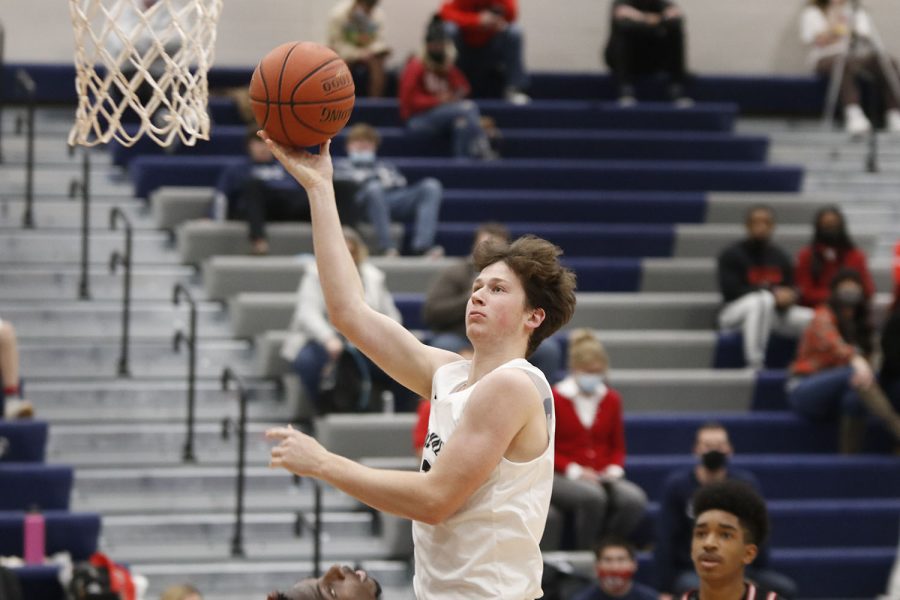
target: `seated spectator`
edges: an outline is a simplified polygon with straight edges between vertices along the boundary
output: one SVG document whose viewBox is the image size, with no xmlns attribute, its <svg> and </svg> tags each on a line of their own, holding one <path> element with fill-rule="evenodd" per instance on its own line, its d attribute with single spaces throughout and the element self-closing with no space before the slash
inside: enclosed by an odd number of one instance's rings
<svg viewBox="0 0 900 600">
<path fill-rule="evenodd" d="M 814 235 L 811 243 L 799 250 L 796 256 L 795 276 L 796 284 L 800 294 L 799 304 L 814 308 L 827 301 L 830 296 L 830 284 L 837 273 L 841 270 L 847 268 L 855 270 L 860 275 L 865 297 L 869 300 L 875 292 L 875 286 L 868 268 L 865 253 L 855 245 L 847 230 L 843 213 L 835 206 L 829 206 L 819 210 L 814 219 Z"/>
<path fill-rule="evenodd" d="M 472 285 L 478 273 L 471 253 L 466 259 L 448 267 L 439 273 L 427 292 L 422 311 L 423 322 L 435 334 L 429 342 L 432 346 L 458 353 L 471 352 L 472 348 L 466 334 L 465 316 L 467 303 L 472 294 Z M 551 338 L 543 340 L 528 360 L 542 372 L 551 384 L 558 380 L 558 371 L 561 365 L 561 353 L 558 343 Z M 509 231 L 500 223 L 485 223 L 477 228 L 472 247 L 472 251 L 482 243 L 494 241 L 509 242 Z"/>
<path fill-rule="evenodd" d="M 848 269 L 838 272 L 832 281 L 830 299 L 816 309 L 814 318 L 802 336 L 796 359 L 790 367 L 791 378 L 787 381 L 788 401 L 797 412 L 810 419 L 819 420 L 840 419 L 840 451 L 845 454 L 861 452 L 866 425 L 865 416 L 866 409 L 884 424 L 900 444 L 900 415 L 894 410 L 875 378 L 869 361 L 873 352 L 873 331 L 870 323 L 869 304 L 864 294 L 862 279 L 856 271 Z"/>
<path fill-rule="evenodd" d="M 634 546 L 624 539 L 613 536 L 607 536 L 601 540 L 596 549 L 596 565 L 597 581 L 574 596 L 572 600 L 657 600 L 658 594 L 654 589 L 632 581 L 638 567 Z"/>
<path fill-rule="evenodd" d="M 900 410 L 900 282 L 895 289 L 893 302 L 887 319 L 881 334 L 882 364 L 879 379 L 882 388 L 887 394 L 896 410 Z"/>
<path fill-rule="evenodd" d="M 477 82 L 476 96 L 493 95 L 482 90 L 489 80 L 498 78 L 504 83 L 503 94 L 506 99 L 515 104 L 526 104 L 531 100 L 524 92 L 528 84 L 523 62 L 523 31 L 516 21 L 518 16 L 518 0 L 446 0 L 441 8 L 440 16 L 445 22 L 454 39 L 459 54 L 458 65 L 473 83 Z"/>
<path fill-rule="evenodd" d="M 175 585 L 168 588 L 161 595 L 160 600 L 203 600 L 202 596 L 196 588 L 190 585 L 183 584 L 181 585 Z"/>
<path fill-rule="evenodd" d="M 355 196 L 357 204 L 374 228 L 380 253 L 396 256 L 400 254 L 391 236 L 391 220 L 412 224 L 411 254 L 438 257 L 443 256 L 443 248 L 434 245 L 442 196 L 442 185 L 437 179 L 428 177 L 410 185 L 402 174 L 391 164 L 376 157 L 381 137 L 373 127 L 361 123 L 353 126 L 349 131 L 346 143 L 348 158 L 335 160 L 335 180 L 351 180 L 359 186 Z"/>
<path fill-rule="evenodd" d="M 346 348 L 346 342 L 329 321 L 317 270 L 314 263 L 310 263 L 299 285 L 296 308 L 290 324 L 290 334 L 283 344 L 281 352 L 284 359 L 290 362 L 299 376 L 307 397 L 318 407 L 324 370 L 333 368 L 338 358 Z M 402 321 L 401 316 L 385 283 L 385 274 L 368 261 L 368 250 L 361 238 L 354 230 L 345 227 L 343 231 L 346 243 L 359 269 L 367 303 L 379 312 L 398 322 Z M 364 363 L 371 378 L 390 386 L 388 377 L 366 358 Z"/>
<path fill-rule="evenodd" d="M 7 321 L 0 319 L 0 383 L 2 383 L 2 414 L 4 419 L 21 419 L 33 417 L 34 411 L 33 406 L 31 402 L 21 397 L 20 382 L 19 357 L 16 332 L 12 324 Z"/>
<path fill-rule="evenodd" d="M 435 17 L 427 28 L 424 53 L 409 60 L 401 76 L 399 87 L 399 106 L 401 116 L 410 132 L 435 137 L 448 137 L 451 141 L 452 153 L 454 157 L 494 158 L 488 137 L 482 126 L 479 108 L 473 101 L 464 99 L 469 95 L 470 87 L 466 78 L 455 64 L 455 50 L 440 20 Z"/>
<path fill-rule="evenodd" d="M 752 487 L 740 481 L 726 480 L 705 486 L 694 496 L 690 509 L 691 514 L 696 515 L 692 531 L 690 551 L 699 586 L 683 595 L 681 600 L 723 600 L 730 599 L 755 600 L 779 600 L 785 596 L 755 584 L 749 574 L 753 564 L 758 561 L 761 545 L 765 542 L 769 528 L 768 514 L 765 502 Z"/>
<path fill-rule="evenodd" d="M 568 347 L 568 375 L 553 387 L 556 420 L 555 471 L 551 504 L 572 516 L 576 550 L 592 548 L 603 535 L 628 536 L 642 519 L 646 509 L 647 497 L 642 489 L 625 478 L 625 442 L 621 396 L 605 382 L 610 360 L 601 343 L 589 329 L 578 329 L 571 332 Z"/>
<path fill-rule="evenodd" d="M 280 592 L 272 592 L 267 596 L 267 600 L 378 600 L 382 594 L 381 587 L 377 580 L 369 576 L 365 571 L 335 564 L 331 566 L 320 578 L 307 578 L 300 581 L 288 590 Z"/>
<path fill-rule="evenodd" d="M 865 8 L 857 7 L 855 13 L 851 2 L 844 0 L 809 0 L 809 4 L 801 14 L 800 33 L 802 41 L 809 49 L 809 62 L 818 75 L 831 78 L 838 62 L 846 59 L 843 72 L 838 75 L 841 79 L 839 102 L 843 105 L 845 130 L 854 136 L 868 133 L 872 127 L 860 104 L 859 78 L 863 77 L 874 80 L 883 93 L 887 114 L 887 126 L 889 131 L 900 133 L 900 100 L 895 95 L 872 41 L 872 21 Z M 847 55 L 852 31 L 858 36 L 853 54 Z M 888 58 L 896 76 L 900 76 L 895 59 Z"/>
<path fill-rule="evenodd" d="M 793 286 L 793 268 L 789 256 L 770 240 L 775 226 L 775 216 L 772 208 L 764 204 L 749 208 L 745 221 L 747 237 L 725 249 L 718 257 L 718 283 L 725 303 L 718 317 L 720 329 L 742 331 L 745 361 L 750 368 L 758 369 L 763 366 L 770 333 L 774 331 L 782 335 L 798 337 L 812 318 L 812 309 L 796 305 L 797 293 Z"/>
<path fill-rule="evenodd" d="M 368 83 L 367 95 L 371 97 L 383 97 L 386 85 L 386 73 L 385 62 L 391 51 L 384 39 L 385 19 L 383 12 L 378 6 L 378 0 L 342 0 L 332 9 L 329 20 L 329 33 L 328 44 L 348 65 L 354 74 L 360 71 L 365 73 Z"/>
<path fill-rule="evenodd" d="M 684 13 L 672 0 L 613 0 L 611 11 L 610 36 L 604 55 L 619 87 L 619 101 L 624 107 L 636 103 L 634 86 L 637 77 L 662 72 L 669 76 L 668 96 L 680 106 L 688 106 L 693 103 L 685 94 L 686 75 Z"/>
<path fill-rule="evenodd" d="M 247 157 L 246 161 L 226 169 L 219 178 L 212 216 L 217 220 L 246 220 L 249 226 L 249 237 L 253 254 L 262 255 L 267 254 L 269 249 L 265 228 L 267 222 L 282 221 L 310 221 L 309 203 L 305 192 L 274 158 L 266 143 L 258 137 L 254 128 L 246 136 Z"/>
<path fill-rule="evenodd" d="M 693 467 L 676 471 L 669 475 L 663 486 L 658 524 L 658 536 L 655 552 L 658 587 L 667 599 L 680 596 L 689 590 L 697 588 L 700 580 L 694 569 L 691 552 L 691 543 L 694 526 L 691 502 L 699 489 L 728 480 L 742 481 L 759 492 L 760 486 L 756 477 L 748 471 L 732 467 L 729 463 L 734 454 L 727 431 L 720 423 L 707 423 L 697 430 L 693 453 L 698 463 Z M 796 586 L 792 580 L 768 568 L 768 548 L 759 540 L 758 554 L 752 566 L 747 566 L 746 577 L 765 590 L 774 591 L 784 598 L 796 597 Z"/>
</svg>

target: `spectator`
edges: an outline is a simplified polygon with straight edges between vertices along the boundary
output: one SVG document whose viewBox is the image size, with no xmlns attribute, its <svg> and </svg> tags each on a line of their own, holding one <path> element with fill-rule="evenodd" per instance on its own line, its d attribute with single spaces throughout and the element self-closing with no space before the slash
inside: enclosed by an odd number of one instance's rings
<svg viewBox="0 0 900 600">
<path fill-rule="evenodd" d="M 202 596 L 196 588 L 190 585 L 183 584 L 181 585 L 175 585 L 168 588 L 161 595 L 160 600 L 203 600 Z"/>
<path fill-rule="evenodd" d="M 878 599 L 880 600 L 900 600 L 900 543 L 898 543 L 897 554 L 888 580 L 886 594 Z"/>
<path fill-rule="evenodd" d="M 801 248 L 796 257 L 795 280 L 800 293 L 799 304 L 814 308 L 827 301 L 830 295 L 830 284 L 836 274 L 844 268 L 849 268 L 857 271 L 861 278 L 865 297 L 870 299 L 875 292 L 875 286 L 869 271 L 865 253 L 856 247 L 847 230 L 843 213 L 835 206 L 828 206 L 819 210 L 814 219 L 814 234 L 811 244 Z"/>
<path fill-rule="evenodd" d="M 229 167 L 220 175 L 213 210 L 213 217 L 217 220 L 246 220 L 249 227 L 249 236 L 252 254 L 265 255 L 269 250 L 265 227 L 267 222 L 278 221 L 310 221 L 310 209 L 306 194 L 275 159 L 264 141 L 258 137 L 255 128 L 247 133 L 246 139 L 247 159 Z"/>
<path fill-rule="evenodd" d="M 618 392 L 607 385 L 606 378 L 609 362 L 607 354 L 601 343 L 589 329 L 578 329 L 571 332 L 568 347 L 569 375 L 554 386 L 553 392 L 557 424 L 557 435 L 555 451 L 555 472 L 551 503 L 561 511 L 573 515 L 576 550 L 594 547 L 601 536 L 609 534 L 625 537 L 633 531 L 645 513 L 647 498 L 643 490 L 625 478 L 625 441 L 621 398 Z"/>
<path fill-rule="evenodd" d="M 526 104 L 531 100 L 524 92 L 528 84 L 523 62 L 523 31 L 516 21 L 518 16 L 518 0 L 446 0 L 441 8 L 440 16 L 445 22 L 454 39 L 459 55 L 459 66 L 471 81 L 481 83 L 495 78 L 498 72 L 504 85 L 503 94 L 506 99 L 515 104 Z M 477 85 L 479 92 L 483 86 Z"/>
<path fill-rule="evenodd" d="M 743 599 L 778 600 L 784 596 L 773 591 L 757 591 L 757 586 L 746 578 L 751 565 L 758 559 L 761 545 L 765 542 L 769 527 L 768 516 L 765 502 L 751 486 L 739 481 L 726 480 L 706 486 L 697 492 L 691 505 L 691 511 L 695 516 L 691 540 L 691 556 L 698 579 L 698 588 L 684 594 L 683 600 Z"/>
<path fill-rule="evenodd" d="M 390 226 L 392 220 L 413 224 L 411 250 L 414 255 L 426 255 L 430 257 L 439 257 L 443 255 L 443 248 L 434 245 L 442 196 L 442 185 L 437 179 L 428 177 L 409 186 L 404 176 L 391 164 L 378 159 L 377 154 L 380 138 L 378 132 L 371 126 L 360 123 L 350 129 L 346 140 L 348 159 L 335 160 L 335 180 L 352 180 L 360 187 L 355 195 L 357 204 L 373 225 L 380 253 L 396 256 L 399 252 L 391 236 Z"/>
<path fill-rule="evenodd" d="M 691 501 L 698 489 L 727 480 L 740 480 L 759 492 L 760 486 L 755 476 L 748 471 L 732 467 L 729 463 L 734 454 L 727 430 L 720 423 L 707 423 L 697 430 L 693 453 L 698 463 L 693 467 L 673 472 L 664 483 L 660 508 L 658 537 L 655 550 L 658 586 L 666 599 L 670 599 L 698 586 L 699 580 L 691 558 L 691 542 L 694 525 Z M 759 540 L 758 554 L 753 566 L 746 569 L 747 577 L 762 588 L 775 591 L 785 598 L 796 597 L 796 586 L 792 580 L 768 568 L 768 548 Z"/>
<path fill-rule="evenodd" d="M 883 92 L 887 109 L 887 128 L 893 132 L 900 132 L 900 104 L 892 89 L 872 41 L 873 26 L 869 15 L 862 7 L 855 10 L 847 0 L 809 0 L 809 4 L 801 14 L 800 29 L 801 40 L 809 49 L 809 62 L 817 74 L 824 77 L 831 77 L 838 62 L 847 58 L 841 75 L 840 100 L 843 107 L 846 132 L 855 135 L 865 134 L 871 130 L 871 124 L 860 105 L 859 75 L 874 79 Z M 848 55 L 852 30 L 858 35 L 853 55 Z M 887 58 L 892 67 L 899 74 L 895 60 Z"/>
<path fill-rule="evenodd" d="M 840 418 L 840 451 L 846 454 L 861 452 L 865 428 L 865 409 L 880 419 L 900 444 L 900 416 L 894 410 L 875 378 L 869 360 L 873 352 L 872 328 L 869 319 L 869 304 L 864 294 L 862 279 L 856 271 L 847 269 L 839 272 L 832 281 L 830 299 L 816 309 L 814 318 L 802 337 L 795 362 L 790 367 L 791 378 L 787 381 L 788 401 L 795 411 L 808 418 L 818 420 Z"/>
<path fill-rule="evenodd" d="M 605 59 L 619 85 L 619 101 L 622 106 L 635 105 L 635 80 L 637 76 L 665 71 L 669 78 L 668 96 L 681 107 L 691 106 L 692 102 L 685 94 L 686 73 L 684 18 L 684 12 L 671 0 L 614 0 L 611 9 L 610 37 L 605 52 Z"/>
<path fill-rule="evenodd" d="M 443 23 L 436 18 L 430 22 L 426 33 L 424 54 L 410 58 L 402 73 L 399 88 L 399 104 L 401 117 L 411 132 L 434 137 L 446 136 L 450 138 L 453 157 L 494 158 L 487 135 L 482 126 L 480 111 L 474 102 L 464 99 L 470 94 L 470 86 L 465 76 L 455 65 L 455 50 L 445 31 Z"/>
<path fill-rule="evenodd" d="M 307 578 L 300 581 L 287 591 L 270 593 L 266 600 L 320 600 L 324 598 L 331 600 L 375 600 L 381 598 L 382 593 L 380 584 L 363 570 L 355 570 L 348 566 L 341 566 L 336 564 L 331 566 L 320 578 Z"/>
<path fill-rule="evenodd" d="M 637 570 L 638 566 L 634 547 L 624 539 L 612 536 L 606 536 L 598 545 L 596 549 L 596 567 L 597 581 L 574 596 L 572 600 L 657 600 L 658 594 L 655 590 L 639 583 L 633 582 L 633 577 Z"/>
<path fill-rule="evenodd" d="M 900 282 L 898 282 L 894 294 L 894 299 L 887 319 L 881 335 L 882 363 L 879 379 L 882 388 L 887 394 L 895 408 L 900 411 Z"/>
<path fill-rule="evenodd" d="M 296 308 L 290 324 L 290 334 L 283 344 L 281 352 L 284 359 L 291 362 L 300 379 L 308 398 L 317 406 L 319 402 L 323 371 L 327 368 L 333 368 L 336 360 L 345 349 L 345 341 L 329 321 L 316 267 L 312 263 L 307 266 L 306 273 L 299 283 Z M 367 303 L 376 310 L 399 323 L 401 316 L 385 283 L 385 274 L 369 262 L 367 247 L 355 231 L 345 227 L 343 231 L 346 243 L 359 270 Z M 366 364 L 373 379 L 386 382 L 386 376 L 372 363 L 366 359 Z"/>
<path fill-rule="evenodd" d="M 0 319 L 0 383 L 2 383 L 2 413 L 4 419 L 21 419 L 33 417 L 34 411 L 33 406 L 31 402 L 21 397 L 19 363 L 19 357 L 16 332 L 12 324 L 7 321 Z"/>
<path fill-rule="evenodd" d="M 509 242 L 509 231 L 500 223 L 484 223 L 476 229 L 471 254 L 463 261 L 448 267 L 439 273 L 427 292 L 422 313 L 423 321 L 435 334 L 429 342 L 432 346 L 458 353 L 471 352 L 471 345 L 466 335 L 465 313 L 467 303 L 472 293 L 472 284 L 478 273 L 473 258 L 475 248 L 485 242 L 496 241 Z M 559 345 L 552 339 L 547 338 L 537 348 L 527 359 L 542 372 L 551 384 L 557 381 L 561 360 Z"/>
<path fill-rule="evenodd" d="M 772 331 L 796 338 L 811 320 L 813 312 L 810 308 L 796 305 L 797 293 L 793 286 L 793 268 L 789 256 L 770 240 L 775 226 L 775 216 L 772 207 L 758 204 L 748 210 L 745 222 L 747 237 L 725 249 L 718 257 L 718 282 L 725 304 L 719 315 L 719 328 L 725 330 L 737 330 L 742 331 L 745 361 L 751 368 L 758 369 L 763 366 L 767 344 Z"/>
<path fill-rule="evenodd" d="M 385 62 L 391 51 L 384 39 L 385 19 L 383 12 L 378 6 L 378 0 L 342 0 L 332 9 L 329 20 L 329 45 L 348 65 L 354 73 L 362 71 L 366 74 L 368 83 L 368 97 L 383 97 L 386 85 L 386 73 Z"/>
</svg>

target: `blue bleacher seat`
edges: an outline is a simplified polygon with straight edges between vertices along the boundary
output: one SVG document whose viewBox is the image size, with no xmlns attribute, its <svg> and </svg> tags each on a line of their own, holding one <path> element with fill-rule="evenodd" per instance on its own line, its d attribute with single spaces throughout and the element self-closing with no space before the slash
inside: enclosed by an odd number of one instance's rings
<svg viewBox="0 0 900 600">
<path fill-rule="evenodd" d="M 100 514 L 92 513 L 73 513 L 52 510 L 44 512 L 46 538 L 45 550 L 48 555 L 64 551 L 69 552 L 74 560 L 85 560 L 97 550 L 101 524 Z M 23 526 L 24 512 L 0 511 L 0 555 L 23 556 Z"/>
<path fill-rule="evenodd" d="M 787 401 L 785 386 L 788 376 L 786 370 L 762 370 L 757 375 L 751 404 L 752 410 L 757 411 L 790 410 Z"/>
<path fill-rule="evenodd" d="M 24 598 L 28 600 L 62 600 L 66 597 L 63 588 L 59 581 L 59 567 L 55 565 L 35 565 L 18 567 L 13 570 L 20 582 Z"/>
<path fill-rule="evenodd" d="M 771 567 L 793 578 L 804 598 L 872 598 L 883 593 L 896 553 L 896 539 L 892 546 L 880 547 L 850 548 L 839 547 L 787 549 L 774 548 L 771 554 Z M 896 538 L 896 526 L 890 529 Z"/>
<path fill-rule="evenodd" d="M 48 434 L 48 424 L 43 421 L 0 421 L 0 462 L 21 462 L 26 463 L 33 462 L 40 463 L 45 460 L 45 453 Z"/>
<path fill-rule="evenodd" d="M 0 510 L 27 510 L 33 506 L 37 506 L 43 511 L 68 509 L 73 481 L 73 469 L 67 466 L 24 463 L 1 463 L 0 468 L 0 490 L 4 490 L 0 497 Z"/>
</svg>

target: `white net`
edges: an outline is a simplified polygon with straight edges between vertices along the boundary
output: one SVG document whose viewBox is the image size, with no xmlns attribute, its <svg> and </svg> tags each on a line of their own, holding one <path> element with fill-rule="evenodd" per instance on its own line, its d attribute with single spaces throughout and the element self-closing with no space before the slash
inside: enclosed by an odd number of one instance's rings
<svg viewBox="0 0 900 600">
<path fill-rule="evenodd" d="M 75 123 L 69 135 L 69 143 L 91 146 L 115 140 L 128 147 L 145 135 L 161 146 L 169 146 L 178 138 L 184 145 L 194 145 L 197 139 L 209 139 L 210 120 L 207 111 L 208 92 L 207 71 L 212 63 L 217 25 L 223 0 L 69 0 L 75 36 L 76 85 L 79 99 Z"/>
</svg>

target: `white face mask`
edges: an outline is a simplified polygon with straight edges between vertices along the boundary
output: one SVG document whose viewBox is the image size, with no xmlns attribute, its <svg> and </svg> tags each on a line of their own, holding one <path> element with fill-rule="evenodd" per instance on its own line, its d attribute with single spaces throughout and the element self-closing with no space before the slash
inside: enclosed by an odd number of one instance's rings
<svg viewBox="0 0 900 600">
<path fill-rule="evenodd" d="M 600 386 L 604 384 L 604 376 L 601 374 L 593 374 L 584 373 L 573 376 L 581 392 L 587 395 L 591 395 L 595 393 Z"/>
<path fill-rule="evenodd" d="M 369 164 L 375 162 L 376 156 L 375 152 L 372 150 L 358 150 L 354 151 L 349 151 L 348 156 L 351 162 L 356 163 Z"/>
</svg>

